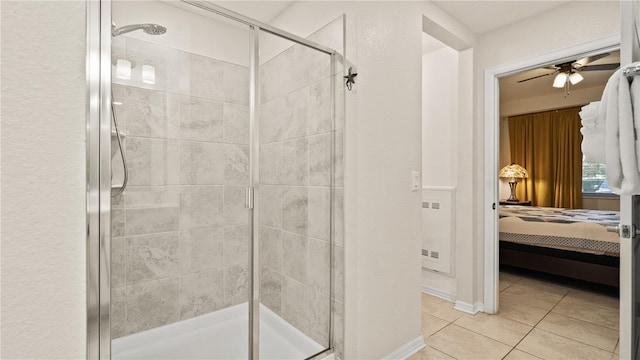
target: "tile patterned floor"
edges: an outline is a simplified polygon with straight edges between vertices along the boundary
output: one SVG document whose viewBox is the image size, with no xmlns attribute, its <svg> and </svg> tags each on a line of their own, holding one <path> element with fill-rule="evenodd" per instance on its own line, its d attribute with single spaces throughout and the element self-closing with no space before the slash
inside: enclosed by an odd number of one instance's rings
<svg viewBox="0 0 640 360">
<path fill-rule="evenodd" d="M 619 343 L 618 322 L 618 299 L 595 292 L 505 272 L 500 272 L 500 309 L 497 315 L 480 314 L 470 315 L 453 309 L 453 304 L 435 297 L 423 294 L 422 311 L 422 327 L 427 347 L 410 358 L 412 360 L 451 359 L 560 360 L 617 360 Z"/>
</svg>

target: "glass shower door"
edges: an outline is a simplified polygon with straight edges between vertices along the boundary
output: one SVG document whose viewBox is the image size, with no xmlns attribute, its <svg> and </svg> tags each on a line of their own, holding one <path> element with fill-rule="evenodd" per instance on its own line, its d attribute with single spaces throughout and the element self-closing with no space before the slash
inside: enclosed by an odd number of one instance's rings
<svg viewBox="0 0 640 360">
<path fill-rule="evenodd" d="M 332 240 L 331 211 L 332 207 L 334 134 L 332 93 L 332 57 L 326 53 L 265 32 L 260 32 L 259 99 L 259 180 L 256 188 L 258 211 L 254 224 L 260 247 L 260 332 L 261 359 L 304 359 L 317 354 L 330 347 L 331 312 L 331 258 Z"/>
<path fill-rule="evenodd" d="M 179 6 L 158 1 L 113 2 L 112 74 L 113 106 L 118 132 L 113 121 L 112 159 L 114 194 L 123 184 L 126 158 L 127 185 L 122 194 L 112 197 L 111 284 L 111 322 L 112 358 L 171 358 L 248 359 L 249 301 L 249 212 L 245 205 L 245 190 L 249 184 L 249 86 L 250 32 L 248 26 L 211 14 L 204 14 L 187 5 Z"/>
</svg>

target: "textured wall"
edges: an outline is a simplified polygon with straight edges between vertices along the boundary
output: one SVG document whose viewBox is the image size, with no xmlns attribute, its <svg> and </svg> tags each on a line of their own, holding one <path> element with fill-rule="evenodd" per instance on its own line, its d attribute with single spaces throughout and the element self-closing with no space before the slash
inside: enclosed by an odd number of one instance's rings
<svg viewBox="0 0 640 360">
<path fill-rule="evenodd" d="M 124 140 L 129 172 L 129 184 L 124 194 L 114 199 L 112 214 L 112 338 L 122 336 L 211 312 L 248 300 L 247 262 L 248 212 L 244 207 L 244 189 L 248 183 L 248 118 L 249 70 L 245 67 L 127 37 L 119 37 L 114 40 L 114 58 L 130 60 L 134 65 L 130 80 L 115 79 L 114 96 L 119 127 L 126 136 Z M 144 84 L 139 76 L 142 63 L 156 67 L 156 84 Z M 114 168 L 122 167 L 115 140 L 112 145 Z"/>
<path fill-rule="evenodd" d="M 335 223 L 336 259 L 342 259 L 343 254 L 342 217 L 342 173 L 343 109 L 338 105 L 335 125 L 331 123 L 331 75 L 336 78 L 336 99 L 342 99 L 341 65 L 335 68 L 338 73 L 330 74 L 330 56 L 300 45 L 294 45 L 261 66 L 261 91 L 262 111 L 260 119 L 260 174 L 261 178 L 260 197 L 262 289 L 262 302 L 296 327 L 322 345 L 328 346 L 330 310 L 330 220 L 331 143 L 334 136 L 336 145 L 335 183 L 336 204 Z M 341 17 L 309 37 L 312 40 L 338 50 L 343 48 L 343 23 Z M 341 309 L 343 276 L 341 262 L 337 260 L 336 285 L 337 306 Z"/>
<path fill-rule="evenodd" d="M 2 341 L 0 345 L 0 358 L 80 359 L 85 357 L 86 316 L 85 289 L 85 79 L 85 3 L 78 1 L 41 2 L 1 1 L 2 121 L 2 191 L 1 318 Z"/>
</svg>

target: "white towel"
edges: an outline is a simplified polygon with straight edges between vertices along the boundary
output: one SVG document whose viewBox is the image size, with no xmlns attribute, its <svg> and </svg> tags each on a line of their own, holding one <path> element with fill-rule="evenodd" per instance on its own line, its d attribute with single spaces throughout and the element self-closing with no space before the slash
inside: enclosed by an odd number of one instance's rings
<svg viewBox="0 0 640 360">
<path fill-rule="evenodd" d="M 611 77 L 607 83 L 603 95 L 599 113 L 600 121 L 604 119 L 606 132 L 605 137 L 605 154 L 607 169 L 607 180 L 609 188 L 614 192 L 620 194 L 635 194 L 640 193 L 640 177 L 636 147 L 634 121 L 634 111 L 638 122 L 640 114 L 640 99 L 634 101 L 636 106 L 632 106 L 631 87 L 626 77 L 622 75 L 620 68 Z M 640 80 L 632 88 L 636 99 L 640 94 Z"/>
<path fill-rule="evenodd" d="M 600 163 L 605 163 L 606 160 L 604 151 L 605 147 L 605 125 L 604 120 L 600 121 L 598 114 L 601 101 L 597 101 L 584 106 L 579 113 L 581 120 L 582 128 L 580 130 L 583 136 L 582 145 L 581 143 L 582 152 L 585 156 L 585 160 L 589 162 Z"/>
</svg>

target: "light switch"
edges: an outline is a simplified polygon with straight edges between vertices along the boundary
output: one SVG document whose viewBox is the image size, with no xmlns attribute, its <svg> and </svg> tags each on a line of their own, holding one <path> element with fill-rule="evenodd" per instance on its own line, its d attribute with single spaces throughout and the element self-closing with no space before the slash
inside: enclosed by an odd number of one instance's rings
<svg viewBox="0 0 640 360">
<path fill-rule="evenodd" d="M 411 190 L 414 191 L 418 191 L 420 188 L 420 172 L 418 171 L 413 171 L 412 174 L 412 183 Z"/>
</svg>

